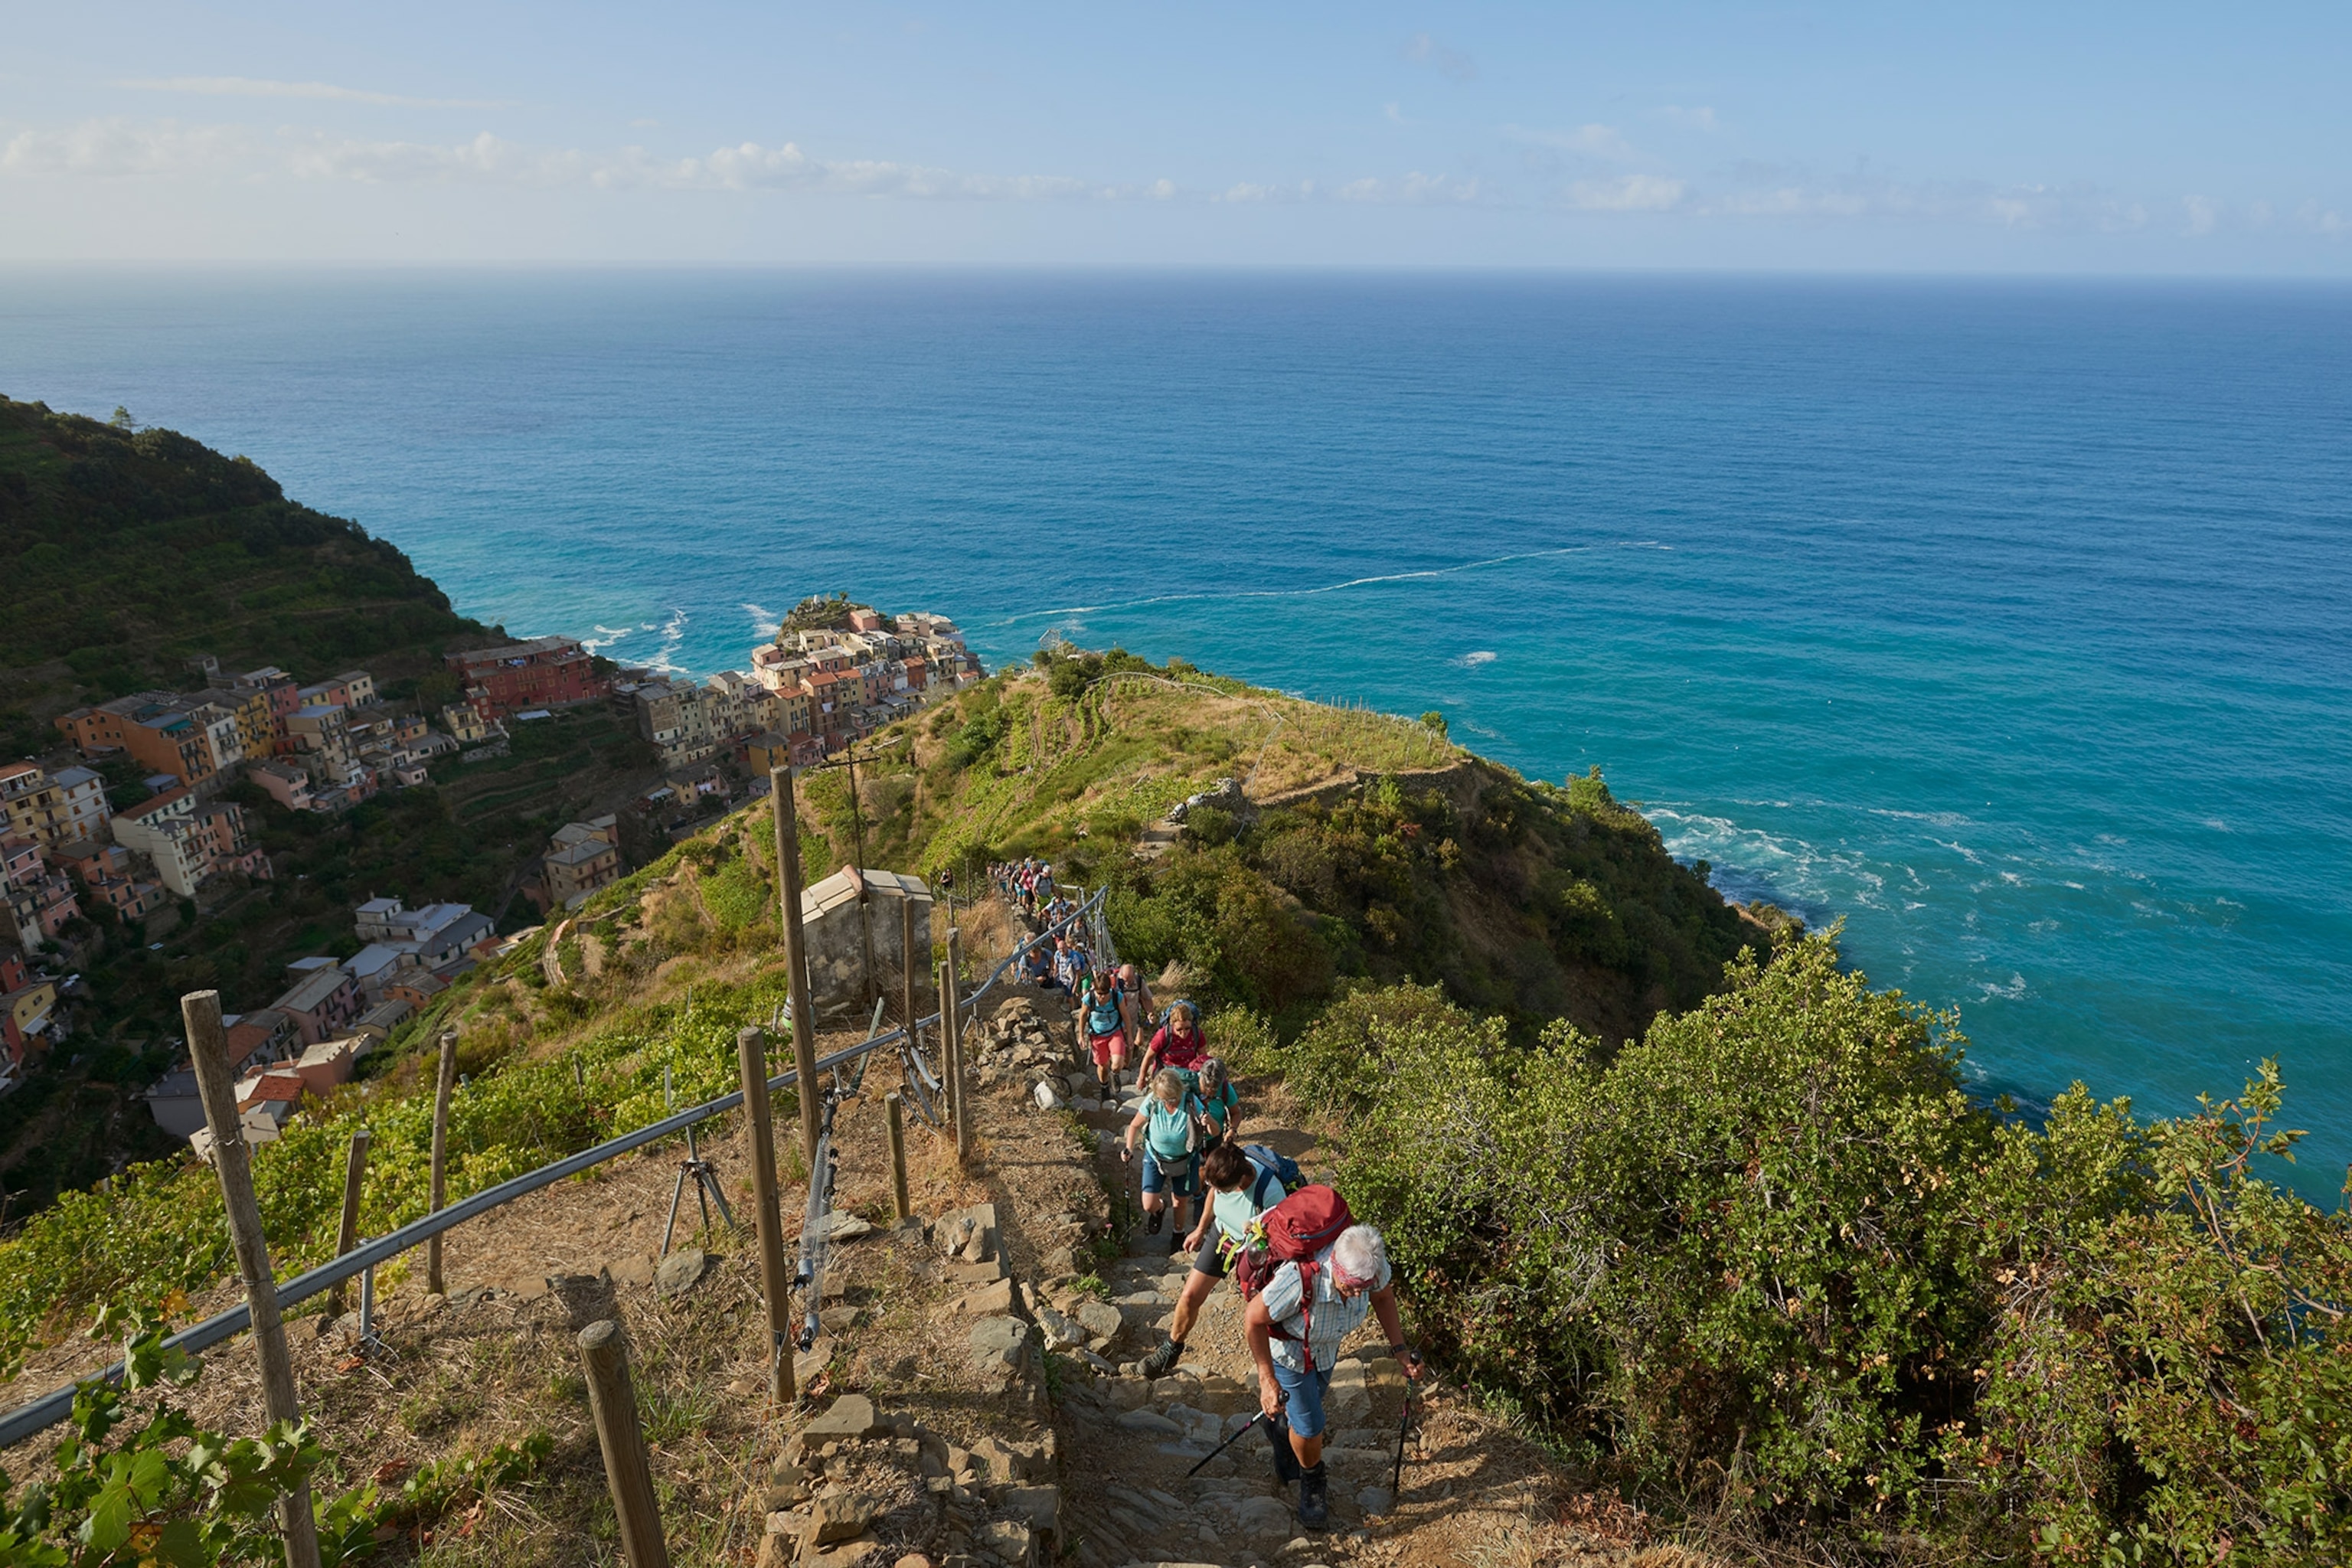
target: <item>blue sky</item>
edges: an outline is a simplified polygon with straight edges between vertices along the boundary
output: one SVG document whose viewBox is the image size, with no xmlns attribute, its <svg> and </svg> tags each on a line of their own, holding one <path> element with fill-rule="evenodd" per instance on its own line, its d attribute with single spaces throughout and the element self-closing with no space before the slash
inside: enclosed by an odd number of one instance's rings
<svg viewBox="0 0 2352 1568">
<path fill-rule="evenodd" d="M 2345 276 L 2352 268 L 2352 7 L 2326 6 L 1776 5 L 837 7 L 769 4 L 110 4 L 100 10 L 6 0 L 0 66 L 0 258 L 958 264 L 1465 265 Z"/>
</svg>

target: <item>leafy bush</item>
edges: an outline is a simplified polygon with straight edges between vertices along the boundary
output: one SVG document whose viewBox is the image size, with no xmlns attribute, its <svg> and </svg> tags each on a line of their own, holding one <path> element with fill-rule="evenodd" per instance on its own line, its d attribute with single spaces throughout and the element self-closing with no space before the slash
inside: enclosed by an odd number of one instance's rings
<svg viewBox="0 0 2352 1568">
<path fill-rule="evenodd" d="M 1972 1103 L 1960 1089 L 1953 1023 L 1839 970 L 1832 941 L 1815 937 L 1732 965 L 1727 990 L 1607 1059 L 1591 1040 L 1556 1025 L 1532 1051 L 1423 986 L 1344 995 L 1281 1057 L 1293 1090 L 1349 1125 L 1345 1182 L 1358 1210 L 1383 1226 L 1423 1331 L 1473 1382 L 1606 1459 L 1631 1486 L 1780 1533 L 1833 1531 L 1894 1551 L 1962 1561 L 2028 1553 L 2063 1562 L 2342 1561 L 2352 1525 L 2352 1218 L 2316 1211 L 2257 1175 L 2261 1160 L 2290 1154 L 2294 1134 L 2274 1131 L 2280 1090 L 2269 1065 L 2242 1098 L 2149 1127 L 2077 1088 L 2033 1128 Z"/>
<path fill-rule="evenodd" d="M 177 1568 L 273 1564 L 285 1559 L 277 1518 L 279 1498 L 327 1472 L 330 1458 L 299 1424 L 275 1423 L 259 1437 L 234 1437 L 202 1428 L 168 1396 L 201 1378 L 200 1361 L 166 1344 L 170 1326 L 152 1310 L 109 1308 L 99 1313 L 92 1338 L 124 1331 L 124 1374 L 120 1386 L 95 1378 L 78 1385 L 68 1436 L 57 1449 L 57 1478 L 16 1495 L 0 1472 L 0 1568 L 110 1568 L 163 1563 Z M 535 1471 L 553 1449 L 550 1436 L 538 1432 L 484 1452 L 463 1452 L 419 1468 L 390 1496 L 373 1484 L 311 1502 L 321 1563 L 329 1568 L 373 1555 L 380 1536 L 439 1515 L 462 1498 L 518 1482 Z"/>
</svg>

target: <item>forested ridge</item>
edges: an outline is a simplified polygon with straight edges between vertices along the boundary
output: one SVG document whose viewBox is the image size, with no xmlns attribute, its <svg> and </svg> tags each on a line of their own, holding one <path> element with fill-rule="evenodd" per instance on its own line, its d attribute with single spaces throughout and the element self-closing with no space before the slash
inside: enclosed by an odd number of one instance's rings
<svg viewBox="0 0 2352 1568">
<path fill-rule="evenodd" d="M 11 575 L 11 615 L 0 618 L 0 721 L 9 728 L 11 755 L 49 747 L 48 717 L 75 702 L 103 700 L 144 688 L 184 685 L 190 656 L 211 653 L 231 670 L 276 664 L 310 680 L 367 665 L 385 686 L 432 673 L 443 650 L 496 640 L 497 630 L 455 613 L 446 595 L 395 547 L 353 524 L 288 500 L 277 481 L 247 458 L 226 457 L 180 433 L 51 412 L 41 404 L 0 399 L 0 560 Z"/>
</svg>

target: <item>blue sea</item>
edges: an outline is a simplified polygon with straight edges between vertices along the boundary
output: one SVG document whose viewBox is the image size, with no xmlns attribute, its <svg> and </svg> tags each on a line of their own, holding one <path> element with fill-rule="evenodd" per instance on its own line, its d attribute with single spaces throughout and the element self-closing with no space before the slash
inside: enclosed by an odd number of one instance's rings
<svg viewBox="0 0 2352 1568">
<path fill-rule="evenodd" d="M 2331 1201 L 2352 1143 L 2352 290 L 2256 285 L 1440 275 L 206 271 L 0 271 L 0 393 L 103 416 L 116 405 L 263 463 L 297 497 L 400 543 L 467 612 L 522 634 L 572 633 L 621 658 L 702 672 L 738 665 L 798 596 L 824 590 L 954 615 L 990 661 L 1017 660 L 1055 635 L 1192 662 L 1304 694 L 1447 715 L 1457 740 L 1555 781 L 1596 764 L 1728 893 L 1844 922 L 1844 952 L 1874 981 L 1960 1012 L 1979 1082 L 2038 1100 L 2077 1079 L 2159 1114 L 2235 1090 L 2263 1056 L 2283 1061 L 2291 1125 L 2312 1129 L 2299 1184 Z"/>
</svg>

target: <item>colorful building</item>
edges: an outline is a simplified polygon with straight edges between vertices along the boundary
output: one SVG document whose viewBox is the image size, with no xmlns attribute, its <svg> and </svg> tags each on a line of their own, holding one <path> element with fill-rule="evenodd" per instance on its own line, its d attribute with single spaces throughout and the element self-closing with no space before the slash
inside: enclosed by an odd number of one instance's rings
<svg viewBox="0 0 2352 1568">
<path fill-rule="evenodd" d="M 484 720 L 497 719 L 520 710 L 593 700 L 609 694 L 610 681 L 595 672 L 593 659 L 576 639 L 551 637 L 485 649 L 449 654 L 445 662 L 463 681 L 467 700 Z"/>
</svg>

